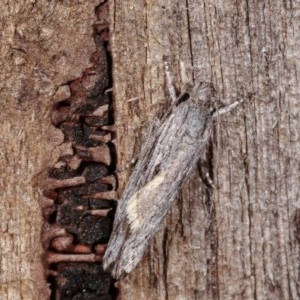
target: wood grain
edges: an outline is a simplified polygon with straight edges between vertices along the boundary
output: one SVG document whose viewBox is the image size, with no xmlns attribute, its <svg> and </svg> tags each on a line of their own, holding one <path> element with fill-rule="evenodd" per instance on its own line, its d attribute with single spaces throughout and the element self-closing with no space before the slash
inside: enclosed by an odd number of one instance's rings
<svg viewBox="0 0 300 300">
<path fill-rule="evenodd" d="M 299 8 L 295 3 L 283 1 L 270 2 L 238 1 L 135 1 L 130 3 L 117 0 L 110 2 L 112 47 L 114 66 L 114 92 L 116 104 L 117 138 L 119 164 L 123 166 L 138 155 L 141 143 L 145 138 L 145 129 L 155 116 L 160 116 L 169 104 L 165 86 L 163 56 L 169 57 L 177 91 L 182 91 L 187 81 L 201 80 L 212 82 L 220 98 L 227 105 L 240 98 L 246 99 L 244 105 L 216 122 L 211 154 L 213 158 L 211 167 L 216 188 L 211 197 L 196 171 L 185 187 L 177 203 L 173 207 L 168 219 L 151 245 L 149 254 L 134 272 L 121 282 L 122 299 L 299 299 L 299 247 L 297 237 L 299 226 L 299 199 L 299 93 L 298 73 L 299 65 Z M 119 174 L 121 192 L 129 175 L 129 170 Z M 127 102 L 135 97 L 139 100 Z"/>
</svg>

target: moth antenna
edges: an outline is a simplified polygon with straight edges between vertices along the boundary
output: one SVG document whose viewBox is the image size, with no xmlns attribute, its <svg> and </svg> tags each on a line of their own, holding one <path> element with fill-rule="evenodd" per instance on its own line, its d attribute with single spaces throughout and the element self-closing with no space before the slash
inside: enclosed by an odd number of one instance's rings
<svg viewBox="0 0 300 300">
<path fill-rule="evenodd" d="M 167 79 L 166 82 L 169 93 L 171 98 L 172 104 L 175 104 L 177 99 L 175 89 L 173 83 L 173 78 L 170 69 L 169 65 L 166 61 L 164 64 L 165 68 L 166 78 Z"/>
</svg>

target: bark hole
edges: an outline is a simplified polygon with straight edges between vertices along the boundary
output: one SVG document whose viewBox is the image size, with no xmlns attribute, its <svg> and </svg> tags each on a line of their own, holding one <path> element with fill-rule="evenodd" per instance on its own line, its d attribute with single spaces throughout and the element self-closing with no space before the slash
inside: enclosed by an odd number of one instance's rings
<svg viewBox="0 0 300 300">
<path fill-rule="evenodd" d="M 111 93 L 106 91 L 112 86 L 112 64 L 109 45 L 108 12 L 108 5 L 106 1 L 95 9 L 97 19 L 94 25 L 94 38 L 97 50 L 91 57 L 92 66 L 84 70 L 82 77 L 59 87 L 51 115 L 52 124 L 62 132 L 64 136 L 63 144 L 59 145 L 61 152 L 59 159 L 53 167 L 48 171 L 47 178 L 43 183 L 43 209 L 44 225 L 42 231 L 42 241 L 45 252 L 45 265 L 46 275 L 51 288 L 51 299 L 56 300 L 65 299 L 104 299 L 113 298 L 116 293 L 113 280 L 102 268 L 102 258 L 110 235 L 117 198 L 117 180 L 114 174 L 116 166 L 116 155 L 113 141 L 115 137 Z"/>
</svg>

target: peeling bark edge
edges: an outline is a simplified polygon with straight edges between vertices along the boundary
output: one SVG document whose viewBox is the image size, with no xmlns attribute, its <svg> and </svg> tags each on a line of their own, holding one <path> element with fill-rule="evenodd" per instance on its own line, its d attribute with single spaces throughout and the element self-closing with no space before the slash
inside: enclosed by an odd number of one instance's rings
<svg viewBox="0 0 300 300">
<path fill-rule="evenodd" d="M 102 297 L 112 296 L 116 294 L 112 279 L 102 269 L 102 259 L 111 228 L 115 206 L 117 182 L 113 173 L 115 169 L 116 161 L 114 146 L 114 133 L 111 129 L 113 124 L 112 97 L 105 91 L 112 86 L 111 68 L 112 64 L 109 49 L 108 4 L 106 0 L 94 9 L 97 19 L 94 23 L 94 37 L 97 49 L 91 58 L 92 66 L 83 71 L 83 76 L 59 87 L 54 97 L 54 103 L 51 118 L 52 124 L 63 133 L 63 143 L 59 146 L 60 154 L 59 160 L 47 173 L 48 178 L 43 181 L 41 186 L 43 191 L 42 204 L 42 211 L 44 222 L 42 233 L 42 242 L 45 253 L 44 257 L 45 273 L 51 288 L 51 300 L 69 299 L 67 295 L 77 296 L 81 299 L 95 295 Z"/>
</svg>

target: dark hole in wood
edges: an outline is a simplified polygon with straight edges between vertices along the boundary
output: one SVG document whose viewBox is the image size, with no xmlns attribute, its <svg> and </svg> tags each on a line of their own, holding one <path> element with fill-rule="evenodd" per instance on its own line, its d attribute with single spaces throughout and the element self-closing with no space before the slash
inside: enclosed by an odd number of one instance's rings
<svg viewBox="0 0 300 300">
<path fill-rule="evenodd" d="M 117 187 L 116 178 L 114 174 L 117 159 L 114 144 L 110 141 L 115 138 L 115 133 L 101 126 L 114 125 L 114 115 L 112 105 L 112 94 L 104 92 L 112 86 L 112 61 L 109 49 L 109 33 L 107 21 L 108 17 L 108 5 L 107 1 L 96 8 L 95 12 L 98 19 L 94 26 L 94 37 L 97 48 L 91 59 L 93 66 L 83 71 L 82 77 L 68 83 L 71 93 L 70 99 L 63 99 L 54 104 L 51 118 L 53 125 L 64 133 L 64 144 L 69 147 L 56 164 L 48 173 L 48 183 L 44 189 L 44 195 L 49 201 L 43 209 L 43 215 L 45 224 L 42 234 L 43 246 L 46 252 L 45 257 L 46 272 L 51 291 L 51 300 L 102 299 L 115 299 L 118 292 L 110 275 L 102 270 L 102 257 L 111 232 L 116 204 L 114 191 Z M 94 81 L 94 85 L 89 84 Z M 53 203 L 51 208 L 51 199 Z"/>
</svg>

